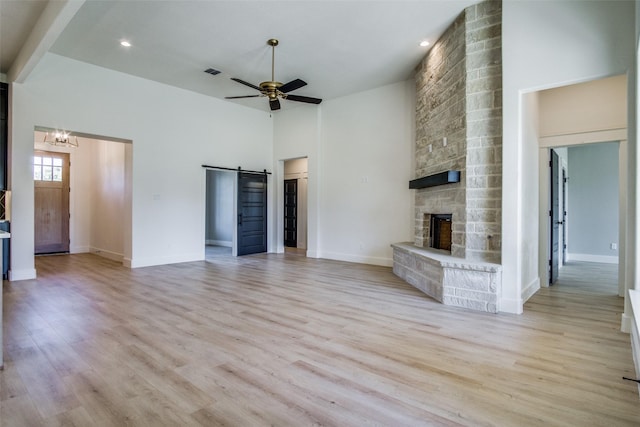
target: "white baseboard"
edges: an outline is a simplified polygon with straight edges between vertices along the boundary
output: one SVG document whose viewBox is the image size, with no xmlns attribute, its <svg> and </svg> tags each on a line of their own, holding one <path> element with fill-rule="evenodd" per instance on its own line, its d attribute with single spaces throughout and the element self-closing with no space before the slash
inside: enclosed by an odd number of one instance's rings
<svg viewBox="0 0 640 427">
<path fill-rule="evenodd" d="M 640 375 L 640 294 L 640 290 L 629 290 L 627 298 L 629 298 L 630 308 L 629 313 L 623 313 L 622 320 L 621 331 L 630 333 L 630 337 L 632 353 L 637 379 Z M 638 390 L 640 395 L 640 384 L 638 384 Z"/>
<path fill-rule="evenodd" d="M 121 254 L 107 250 L 99 248 L 95 248 L 91 247 L 90 252 L 96 255 L 118 262 L 123 262 L 123 258 L 124 258 L 123 254 Z"/>
<path fill-rule="evenodd" d="M 631 322 L 631 340 L 632 354 L 635 368 L 636 378 L 640 377 L 640 337 L 639 332 L 635 324 L 635 322 Z M 638 384 L 638 391 L 640 395 L 640 384 Z"/>
<path fill-rule="evenodd" d="M 71 246 L 69 252 L 72 254 L 83 253 L 87 253 L 91 252 L 91 248 L 88 246 Z"/>
<path fill-rule="evenodd" d="M 232 241 L 211 240 L 208 239 L 206 240 L 205 241 L 206 245 L 211 245 L 227 247 L 232 247 L 233 245 Z"/>
<path fill-rule="evenodd" d="M 136 268 L 160 265 L 172 264 L 179 263 L 199 261 L 204 261 L 204 250 L 198 253 L 169 256 L 156 257 L 140 258 L 131 259 L 129 267 L 132 268 Z"/>
<path fill-rule="evenodd" d="M 391 267 L 393 266 L 393 259 L 390 258 L 376 257 L 349 254 L 330 252 L 321 252 L 318 257 L 333 260 L 350 262 Z M 306 255 L 309 257 L 309 254 Z"/>
<path fill-rule="evenodd" d="M 631 333 L 633 328 L 633 324 L 634 324 L 632 316 L 629 315 L 625 313 L 623 313 L 621 319 L 621 329 L 620 327 L 621 332 L 627 333 Z M 640 351 L 640 348 L 637 349 Z"/>
<path fill-rule="evenodd" d="M 8 275 L 9 281 L 13 281 L 30 280 L 37 278 L 36 269 L 24 269 L 22 270 L 9 270 Z"/>
<path fill-rule="evenodd" d="M 592 262 L 597 263 L 618 264 L 618 256 L 590 255 L 592 254 L 581 254 L 567 253 L 567 261 Z"/>
<path fill-rule="evenodd" d="M 525 302 L 532 296 L 540 289 L 540 281 L 539 277 L 537 277 L 526 286 L 522 291 L 522 299 L 523 303 Z"/>
</svg>

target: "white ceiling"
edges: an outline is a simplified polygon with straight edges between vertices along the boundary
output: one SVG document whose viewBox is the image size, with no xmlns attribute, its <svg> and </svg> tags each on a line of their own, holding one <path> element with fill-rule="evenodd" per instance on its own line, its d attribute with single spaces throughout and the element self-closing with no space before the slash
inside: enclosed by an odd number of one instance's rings
<svg viewBox="0 0 640 427">
<path fill-rule="evenodd" d="M 270 38 L 279 38 L 280 44 L 276 49 L 276 80 L 285 83 L 296 78 L 304 79 L 309 85 L 292 93 L 326 99 L 335 98 L 407 79 L 428 49 L 418 46 L 422 39 L 434 41 L 463 9 L 478 0 L 312 1 L 291 0 L 287 1 L 220 1 L 214 0 L 182 1 L 121 1 L 87 0 L 56 39 L 49 51 L 67 57 L 219 98 L 237 95 L 255 95 L 257 91 L 230 80 L 232 76 L 256 84 L 271 79 L 271 49 L 265 42 Z M 1 27 L 0 72 L 6 73 L 15 57 L 21 39 L 25 39 L 24 26 L 33 27 L 34 17 L 42 12 L 42 2 L 21 0 L 0 0 Z M 268 111 L 267 100 L 254 98 L 230 101 Z M 214 77 L 202 72 L 210 66 L 223 72 Z M 123 39 L 130 41 L 133 47 L 125 48 L 118 44 Z M 299 104 L 291 101 L 283 101 L 283 109 Z M 5 28 L 7 12 L 13 25 Z M 16 17 L 30 14 L 30 19 Z"/>
<path fill-rule="evenodd" d="M 30 1 L 22 0 L 0 0 L 0 73 L 4 74 L 8 71 L 42 12 L 47 4 L 47 0 Z"/>
</svg>

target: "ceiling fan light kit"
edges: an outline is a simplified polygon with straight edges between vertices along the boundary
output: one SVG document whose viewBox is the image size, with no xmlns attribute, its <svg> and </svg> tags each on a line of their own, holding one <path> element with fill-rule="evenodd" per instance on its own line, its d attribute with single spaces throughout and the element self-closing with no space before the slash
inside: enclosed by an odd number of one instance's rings
<svg viewBox="0 0 640 427">
<path fill-rule="evenodd" d="M 260 83 L 259 86 L 252 84 L 238 78 L 230 78 L 232 80 L 261 92 L 260 95 L 235 96 L 225 97 L 225 99 L 235 99 L 261 97 L 267 97 L 271 111 L 279 110 L 281 108 L 280 99 L 284 99 L 292 101 L 315 104 L 320 104 L 322 99 L 304 96 L 290 95 L 287 93 L 308 85 L 302 79 L 296 79 L 284 84 L 275 80 L 275 48 L 279 43 L 278 39 L 272 39 L 267 40 L 267 44 L 272 47 L 272 55 L 271 80 Z"/>
</svg>

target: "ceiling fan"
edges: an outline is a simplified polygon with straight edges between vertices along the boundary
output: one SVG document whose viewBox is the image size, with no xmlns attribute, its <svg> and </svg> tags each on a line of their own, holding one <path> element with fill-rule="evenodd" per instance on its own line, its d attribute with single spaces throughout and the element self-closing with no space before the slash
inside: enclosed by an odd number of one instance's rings
<svg viewBox="0 0 640 427">
<path fill-rule="evenodd" d="M 289 94 L 289 92 L 296 90 L 307 85 L 307 83 L 300 79 L 293 80 L 285 84 L 275 81 L 274 73 L 275 53 L 275 48 L 279 43 L 277 39 L 268 39 L 267 44 L 272 47 L 272 70 L 271 81 L 263 81 L 259 86 L 249 83 L 238 78 L 230 78 L 232 80 L 262 92 L 258 95 L 253 95 L 225 97 L 225 99 L 235 99 L 261 97 L 268 97 L 270 109 L 273 111 L 281 109 L 279 98 L 300 102 L 315 104 L 320 104 L 323 99 Z"/>
</svg>

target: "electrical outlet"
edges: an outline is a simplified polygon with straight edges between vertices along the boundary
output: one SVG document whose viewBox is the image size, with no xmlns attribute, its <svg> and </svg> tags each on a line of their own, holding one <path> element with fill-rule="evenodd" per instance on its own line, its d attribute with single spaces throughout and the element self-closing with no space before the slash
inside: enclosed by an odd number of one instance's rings
<svg viewBox="0 0 640 427">
<path fill-rule="evenodd" d="M 615 243 L 611 243 L 610 245 L 610 249 L 613 250 L 617 250 L 617 244 Z"/>
</svg>

